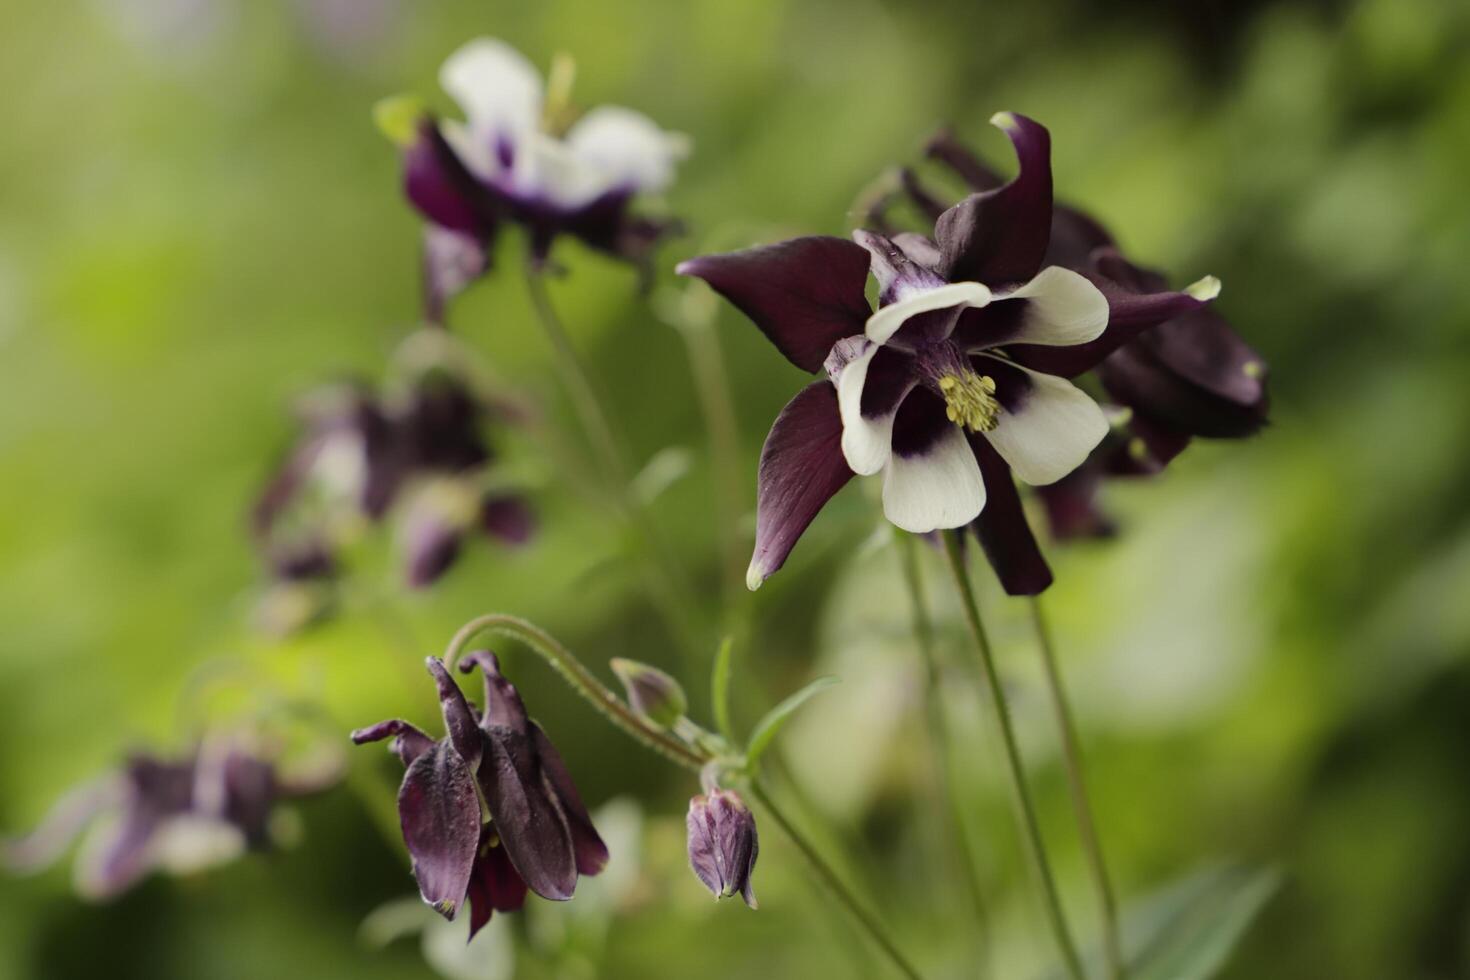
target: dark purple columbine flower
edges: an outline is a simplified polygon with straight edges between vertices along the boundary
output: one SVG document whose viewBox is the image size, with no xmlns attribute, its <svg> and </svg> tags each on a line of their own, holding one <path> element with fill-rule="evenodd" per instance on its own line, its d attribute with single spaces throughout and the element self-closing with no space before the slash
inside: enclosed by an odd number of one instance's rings
<svg viewBox="0 0 1470 980">
<path fill-rule="evenodd" d="M 397 799 L 402 829 L 423 899 L 451 921 L 467 900 L 471 906 L 471 938 L 496 912 L 521 908 L 527 890 L 560 902 L 572 898 L 579 875 L 596 875 L 609 858 L 561 758 L 542 730 L 529 719 L 516 689 L 500 673 L 497 659 L 486 650 L 469 654 L 460 667 L 466 673 L 478 666 L 484 675 L 486 703 L 483 715 L 466 700 L 441 661 L 430 657 L 426 665 L 437 683 L 447 736 L 437 741 L 402 720 L 390 720 L 352 733 L 357 745 L 393 737 L 392 749 L 408 768 Z"/>
<path fill-rule="evenodd" d="M 676 163 L 688 154 L 688 139 L 664 131 L 640 112 L 613 106 L 598 107 L 564 127 L 565 91 L 553 91 L 550 100 L 538 71 L 525 57 L 502 41 L 482 37 L 465 44 L 443 64 L 440 85 L 461 105 L 464 122 L 420 116 L 412 132 L 404 135 L 404 181 L 407 197 L 429 222 L 425 252 L 428 319 L 440 322 L 445 302 L 487 268 L 489 250 L 502 223 L 521 224 L 530 235 L 534 254 L 543 261 L 557 235 L 572 235 L 594 249 L 645 265 L 652 248 L 674 225 L 633 215 L 628 208 L 636 194 L 661 191 L 672 182 Z"/>
<path fill-rule="evenodd" d="M 1096 368 L 1096 375 L 1110 400 L 1127 411 L 1122 425 L 1072 477 L 1039 490 L 1055 538 L 1106 536 L 1113 526 L 1096 508 L 1095 496 L 1101 477 L 1155 474 L 1195 438 L 1238 438 L 1255 434 L 1265 425 L 1269 407 L 1265 361 L 1239 337 L 1224 317 L 1211 308 L 1182 309 L 1153 325 L 1145 324 L 1134 339 L 1111 353 Z M 1086 275 L 1118 306 L 1131 302 L 1131 297 L 1163 293 L 1168 287 L 1162 274 L 1136 266 L 1123 257 L 1113 236 L 1103 225 L 1081 210 L 1060 204 L 1054 208 L 1047 260 Z M 999 187 L 1001 178 L 945 130 L 929 141 L 926 155 L 947 165 L 977 192 Z M 910 172 L 905 172 L 904 188 L 919 209 L 931 212 L 940 205 Z M 1035 352 L 1034 356 L 1057 356 L 1059 352 Z M 1065 368 L 1073 365 L 1054 360 L 1051 366 Z"/>
<path fill-rule="evenodd" d="M 285 778 L 274 762 L 234 740 L 218 739 L 206 742 L 192 755 L 177 759 L 138 753 L 121 768 L 66 795 L 31 836 L 3 843 L 0 852 L 6 864 L 18 870 L 37 870 L 54 862 L 84 828 L 91 827 L 76 864 L 76 889 L 86 897 L 105 900 L 126 891 L 155 869 L 183 875 L 231 860 L 250 850 L 266 849 L 273 844 L 272 818 L 280 801 L 324 790 L 341 775 L 336 768 L 300 778 Z"/>
<path fill-rule="evenodd" d="M 747 907 L 756 908 L 757 904 L 753 889 L 752 876 L 759 849 L 757 832 L 753 815 L 740 797 L 732 791 L 716 788 L 691 799 L 687 818 L 688 854 L 691 867 L 697 877 L 718 899 L 740 894 Z"/>
<path fill-rule="evenodd" d="M 854 475 L 883 474 L 883 503 L 887 519 L 906 531 L 924 533 L 971 524 L 1009 590 L 1034 594 L 1050 584 L 1050 573 L 1025 524 L 1012 474 L 1035 486 L 1055 482 L 1080 465 L 1108 431 L 1107 419 L 1089 396 L 1065 379 L 1094 366 L 1117 346 L 1172 312 L 1200 307 L 1213 293 L 1209 282 L 1195 295 L 1171 292 L 1109 296 L 1078 272 L 1045 263 L 1053 220 L 1048 131 L 1025 116 L 1001 113 L 992 120 L 1012 139 L 1021 169 L 1010 183 L 969 197 L 937 216 L 934 241 L 917 234 L 854 233 L 855 242 L 814 236 L 683 263 L 677 271 L 702 278 L 744 312 L 797 367 L 828 375 L 799 393 L 778 416 L 761 454 L 756 548 L 746 581 L 752 589 L 779 568 L 818 510 Z M 879 284 L 878 310 L 871 310 L 864 291 L 870 271 Z"/>
<path fill-rule="evenodd" d="M 455 372 L 436 368 L 421 372 L 405 390 L 384 398 L 362 386 L 331 388 L 307 400 L 305 432 L 258 500 L 251 518 L 256 540 L 286 601 L 271 603 L 291 615 L 269 617 L 295 620 L 301 584 L 328 582 L 335 576 L 334 538 L 353 531 L 364 521 L 378 522 L 397 506 L 401 510 L 400 533 L 408 583 L 419 588 L 437 580 L 457 560 L 465 540 L 477 532 L 509 545 L 524 545 L 535 532 L 535 516 L 523 496 L 491 485 L 494 455 L 485 434 L 488 423 L 503 414 Z"/>
</svg>

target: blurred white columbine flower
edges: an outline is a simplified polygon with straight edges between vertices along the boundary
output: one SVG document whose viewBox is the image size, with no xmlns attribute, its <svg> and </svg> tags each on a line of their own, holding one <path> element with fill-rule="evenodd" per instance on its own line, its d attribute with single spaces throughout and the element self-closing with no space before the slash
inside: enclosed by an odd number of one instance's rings
<svg viewBox="0 0 1470 980">
<path fill-rule="evenodd" d="M 568 234 L 601 251 L 646 266 L 652 246 L 673 228 L 673 223 L 631 215 L 628 204 L 636 194 L 662 192 L 672 183 L 677 163 L 690 152 L 686 136 L 665 131 L 637 110 L 605 105 L 579 115 L 569 101 L 574 69 L 569 58 L 557 57 L 547 81 L 521 53 L 499 40 L 482 38 L 469 42 L 448 58 L 440 72 L 440 85 L 460 105 L 464 120 L 440 119 L 406 99 L 388 100 L 378 110 L 379 125 L 404 148 L 406 195 L 428 221 L 427 273 L 429 317 L 439 320 L 444 302 L 467 283 L 467 260 L 475 274 L 485 271 L 488 249 L 503 222 L 519 224 L 529 232 L 534 260 L 544 262 L 557 235 Z"/>
</svg>

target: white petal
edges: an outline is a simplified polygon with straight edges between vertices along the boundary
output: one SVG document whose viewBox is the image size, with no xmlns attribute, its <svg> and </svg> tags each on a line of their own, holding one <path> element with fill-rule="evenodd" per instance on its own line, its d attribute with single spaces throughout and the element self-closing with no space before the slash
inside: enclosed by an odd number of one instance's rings
<svg viewBox="0 0 1470 980">
<path fill-rule="evenodd" d="M 990 302 L 991 294 L 987 286 L 974 282 L 960 282 L 912 292 L 876 311 L 866 322 L 865 335 L 877 344 L 885 343 L 910 318 L 921 313 L 957 306 L 983 307 Z"/>
<path fill-rule="evenodd" d="M 504 169 L 496 152 L 497 136 L 470 127 L 456 120 L 445 119 L 440 121 L 440 132 L 457 157 L 473 175 L 487 181 L 495 179 Z M 523 140 L 524 136 L 514 138 L 517 142 Z"/>
<path fill-rule="evenodd" d="M 517 193 L 539 196 L 564 209 L 576 209 L 592 202 L 609 187 L 600 172 L 572 152 L 564 142 L 538 132 L 530 134 L 519 147 L 514 160 L 511 181 Z"/>
<path fill-rule="evenodd" d="M 676 163 L 688 155 L 689 145 L 686 137 L 664 131 L 646 116 L 633 110 L 615 106 L 603 106 L 590 111 L 574 124 L 565 138 L 572 152 L 591 169 L 600 174 L 606 189 L 625 188 L 635 191 L 661 191 L 672 182 Z"/>
<path fill-rule="evenodd" d="M 1064 379 L 1013 366 L 1018 370 L 1024 370 L 1033 386 L 1016 411 L 1001 410 L 996 428 L 984 435 L 1022 481 L 1032 485 L 1045 485 L 1057 481 L 1078 467 L 1109 432 L 1109 423 L 1102 409 L 1084 392 Z"/>
<path fill-rule="evenodd" d="M 893 524 L 906 531 L 921 533 L 963 526 L 976 518 L 984 507 L 986 492 L 977 461 L 961 429 L 950 424 L 936 443 L 926 453 L 906 458 L 896 453 L 891 456 L 885 469 L 882 495 L 885 515 Z"/>
<path fill-rule="evenodd" d="M 489 38 L 478 38 L 465 44 L 446 60 L 440 70 L 440 86 L 459 103 L 472 130 L 478 135 L 515 137 L 538 128 L 544 97 L 543 83 L 538 71 L 521 53 L 502 41 Z"/>
<path fill-rule="evenodd" d="M 832 378 L 837 390 L 839 407 L 843 428 L 841 447 L 847 464 L 858 475 L 871 475 L 881 470 L 889 458 L 894 417 L 897 410 L 872 419 L 863 418 L 861 411 L 861 400 L 870 362 L 881 347 L 862 337 L 854 337 L 856 352 Z"/>
<path fill-rule="evenodd" d="M 1092 341 L 1102 334 L 1107 325 L 1109 312 L 1107 300 L 1096 286 L 1080 274 L 1058 266 L 1052 266 L 1043 270 L 1030 281 L 1008 293 L 995 295 L 995 300 L 1020 299 L 1029 300 L 1017 336 L 1011 342 L 1055 346 L 1071 346 Z"/>
</svg>

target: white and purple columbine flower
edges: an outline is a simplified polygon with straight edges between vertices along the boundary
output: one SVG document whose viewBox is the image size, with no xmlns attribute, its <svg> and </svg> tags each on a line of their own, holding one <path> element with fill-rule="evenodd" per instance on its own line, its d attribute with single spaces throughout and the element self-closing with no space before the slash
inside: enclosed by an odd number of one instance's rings
<svg viewBox="0 0 1470 980">
<path fill-rule="evenodd" d="M 430 223 L 426 244 L 427 314 L 439 321 L 445 302 L 487 268 L 488 252 L 502 223 L 521 224 L 529 234 L 534 257 L 543 262 L 556 236 L 571 235 L 593 248 L 646 266 L 651 247 L 673 227 L 672 223 L 632 215 L 628 205 L 637 194 L 662 192 L 673 180 L 676 164 L 688 154 L 688 138 L 665 131 L 640 112 L 617 106 L 601 106 L 571 120 L 566 96 L 570 70 L 553 71 L 550 94 L 537 69 L 520 53 L 500 40 L 481 38 L 469 42 L 448 58 L 440 72 L 440 85 L 461 106 L 463 122 L 419 114 L 411 131 L 398 134 L 404 144 L 405 190 L 409 199 Z"/>
<path fill-rule="evenodd" d="M 1114 525 L 1097 507 L 1095 499 L 1102 477 L 1150 476 L 1159 472 L 1195 438 L 1234 439 L 1255 435 L 1266 425 L 1269 408 L 1266 362 L 1214 308 L 1163 304 L 1125 322 L 1115 315 L 1109 330 L 1132 336 L 1094 367 L 1098 383 L 1112 405 L 1113 431 L 1080 468 L 1062 480 L 1038 490 L 1054 539 L 1111 535 Z M 1055 205 L 1046 262 L 1078 271 L 1099 287 L 1115 306 L 1126 305 L 1129 295 L 1158 295 L 1168 291 L 1165 276 L 1127 261 L 1107 227 L 1076 207 Z M 925 155 L 947 166 L 975 191 L 988 191 L 1003 184 L 999 176 L 947 130 L 942 130 L 927 143 Z M 937 217 L 945 208 L 911 170 L 903 171 L 902 189 L 921 212 Z M 1072 351 L 1035 351 L 1032 358 L 1049 358 L 1051 370 L 1071 371 Z"/>
<path fill-rule="evenodd" d="M 0 859 L 13 870 L 30 871 L 47 867 L 65 852 L 77 835 L 88 829 L 75 866 L 76 889 L 85 897 L 101 900 L 118 896 L 157 869 L 174 874 L 189 874 L 235 859 L 248 851 L 267 849 L 277 842 L 277 806 L 287 799 L 322 791 L 340 779 L 341 769 L 336 763 L 308 772 L 283 773 L 276 759 L 235 737 L 215 736 L 184 757 L 172 758 L 146 753 L 133 754 L 122 767 L 76 789 L 62 798 L 31 835 L 0 843 Z"/>
<path fill-rule="evenodd" d="M 884 513 L 895 526 L 918 534 L 972 524 L 1008 591 L 1033 594 L 1049 586 L 1052 577 L 1025 522 L 1012 474 L 1033 486 L 1056 482 L 1081 464 L 1110 428 L 1100 407 L 1066 379 L 1091 367 L 1135 333 L 1132 325 L 1200 306 L 1219 289 L 1212 279 L 1189 292 L 1105 294 L 1078 272 L 1045 263 L 1053 216 L 1048 132 L 1024 116 L 1001 112 L 992 121 L 1010 137 L 1020 161 L 1020 174 L 1004 186 L 972 195 L 937 216 L 934 240 L 915 234 L 853 233 L 857 244 L 833 237 L 811 237 L 686 261 L 677 271 L 703 279 L 751 318 L 792 362 L 813 373 L 825 368 L 828 377 L 805 388 L 783 409 L 766 441 L 760 464 L 756 545 L 746 582 L 753 589 L 779 568 L 816 513 L 854 475 L 882 474 Z M 878 283 L 878 309 L 872 310 L 864 292 L 870 272 Z M 1056 353 L 1066 354 L 1063 366 L 1051 363 Z"/>
</svg>

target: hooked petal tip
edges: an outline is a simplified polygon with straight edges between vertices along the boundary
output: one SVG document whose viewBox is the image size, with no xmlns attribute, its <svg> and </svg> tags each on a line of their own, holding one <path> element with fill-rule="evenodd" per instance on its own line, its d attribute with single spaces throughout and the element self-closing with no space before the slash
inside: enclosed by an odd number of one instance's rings
<svg viewBox="0 0 1470 980">
<path fill-rule="evenodd" d="M 1212 275 L 1207 275 L 1185 288 L 1184 292 L 1193 298 L 1201 302 L 1207 302 L 1216 298 L 1221 293 L 1222 283 L 1218 278 Z"/>
</svg>

